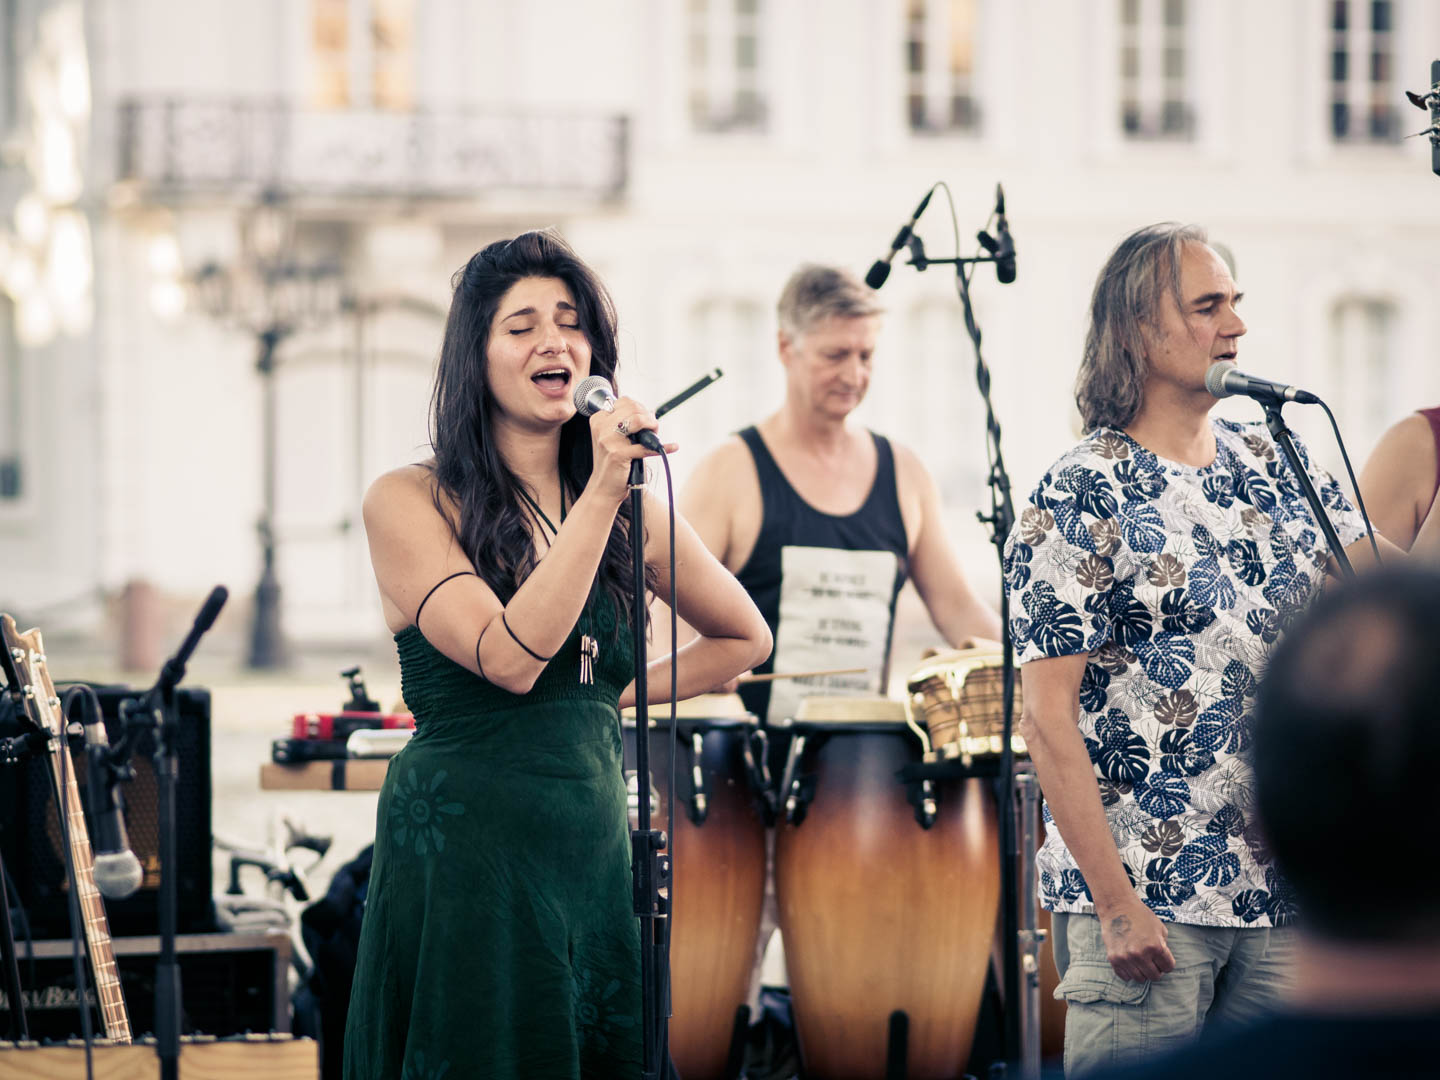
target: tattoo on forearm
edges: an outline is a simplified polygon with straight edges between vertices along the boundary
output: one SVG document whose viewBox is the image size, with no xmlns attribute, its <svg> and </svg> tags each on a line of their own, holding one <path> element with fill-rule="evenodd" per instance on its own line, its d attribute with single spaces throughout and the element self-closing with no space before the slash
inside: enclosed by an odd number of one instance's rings
<svg viewBox="0 0 1440 1080">
<path fill-rule="evenodd" d="M 1110 925 L 1112 933 L 1119 937 L 1126 937 L 1132 928 L 1132 924 L 1131 920 L 1128 916 L 1122 915 L 1113 918 Z"/>
</svg>

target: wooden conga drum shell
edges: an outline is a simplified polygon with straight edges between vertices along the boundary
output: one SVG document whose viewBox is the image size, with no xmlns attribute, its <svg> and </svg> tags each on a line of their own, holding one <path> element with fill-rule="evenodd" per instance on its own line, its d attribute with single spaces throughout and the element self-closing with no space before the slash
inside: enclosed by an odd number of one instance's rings
<svg viewBox="0 0 1440 1080">
<path fill-rule="evenodd" d="M 776 889 L 797 1031 L 806 1078 L 884 1077 L 890 1015 L 899 1009 L 908 1015 L 908 1078 L 952 1078 L 962 1074 L 972 1045 L 999 903 L 1000 873 L 995 805 L 987 784 L 977 779 L 937 781 L 938 815 L 932 829 L 921 829 L 895 773 L 920 758 L 918 743 L 902 732 L 810 735 L 817 745 L 809 754 L 816 777 L 814 800 L 800 825 L 781 822 L 777 838 Z"/>
<path fill-rule="evenodd" d="M 747 1002 L 763 905 L 766 866 L 765 827 L 753 800 L 744 759 L 744 740 L 750 728 L 733 720 L 688 721 L 680 720 L 673 847 L 674 905 L 671 923 L 671 988 L 670 1053 L 685 1080 L 718 1080 L 725 1075 L 736 1009 Z M 667 715 L 650 733 L 650 765 L 659 806 L 652 827 L 665 829 L 670 753 Z M 690 742 L 696 729 L 702 734 L 702 768 L 706 781 L 707 813 L 701 826 L 693 823 L 687 811 L 692 795 Z M 633 751 L 627 750 L 627 765 L 633 768 Z"/>
</svg>

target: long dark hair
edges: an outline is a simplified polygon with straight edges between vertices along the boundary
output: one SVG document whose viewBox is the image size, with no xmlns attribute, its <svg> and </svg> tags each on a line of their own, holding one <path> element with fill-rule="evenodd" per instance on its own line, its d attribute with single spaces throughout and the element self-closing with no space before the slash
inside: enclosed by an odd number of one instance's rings
<svg viewBox="0 0 1440 1080">
<path fill-rule="evenodd" d="M 1180 264 L 1186 244 L 1209 242 L 1203 227 L 1167 222 L 1144 227 L 1130 234 L 1115 248 L 1098 276 L 1092 296 L 1089 325 L 1074 395 L 1086 433 L 1100 427 L 1122 429 L 1132 422 L 1142 406 L 1144 384 L 1148 371 L 1141 324 L 1158 325 L 1163 297 L 1168 290 L 1183 311 L 1180 289 Z"/>
<path fill-rule="evenodd" d="M 591 351 L 590 374 L 606 377 L 614 387 L 618 353 L 615 310 L 609 294 L 594 273 L 554 231 L 531 231 L 509 240 L 492 243 L 473 256 L 452 278 L 453 293 L 432 398 L 430 417 L 437 509 L 449 520 L 439 488 L 450 495 L 458 508 L 459 520 L 450 522 L 460 544 L 482 579 L 506 603 L 535 566 L 530 520 L 520 492 L 523 487 L 496 447 L 491 416 L 493 401 L 488 382 L 487 348 L 491 326 L 501 299 L 515 283 L 526 277 L 554 278 L 564 282 L 572 296 Z M 633 579 L 629 500 L 619 508 L 595 583 L 611 597 L 619 616 L 616 625 L 628 625 L 629 597 Z M 584 489 L 594 467 L 588 420 L 577 414 L 560 427 L 559 467 L 562 489 L 573 499 Z M 647 569 L 647 585 L 653 587 L 653 573 Z"/>
</svg>

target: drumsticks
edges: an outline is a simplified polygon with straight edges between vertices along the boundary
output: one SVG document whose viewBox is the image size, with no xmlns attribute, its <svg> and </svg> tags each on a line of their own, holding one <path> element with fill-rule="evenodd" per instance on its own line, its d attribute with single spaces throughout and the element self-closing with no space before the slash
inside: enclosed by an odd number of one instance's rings
<svg viewBox="0 0 1440 1080">
<path fill-rule="evenodd" d="M 737 681 L 739 685 L 770 682 L 785 679 L 811 678 L 842 675 L 866 673 L 869 669 L 862 667 L 852 668 L 791 672 L 756 674 L 748 674 L 740 676 Z"/>
</svg>

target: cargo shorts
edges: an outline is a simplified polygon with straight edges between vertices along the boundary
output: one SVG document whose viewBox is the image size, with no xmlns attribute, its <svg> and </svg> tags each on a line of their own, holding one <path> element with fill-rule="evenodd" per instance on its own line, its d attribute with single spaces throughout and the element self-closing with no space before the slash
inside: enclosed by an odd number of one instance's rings
<svg viewBox="0 0 1440 1080">
<path fill-rule="evenodd" d="M 1115 974 L 1108 960 L 1096 915 L 1054 912 L 1052 926 L 1055 959 L 1060 980 L 1053 996 L 1067 1003 L 1064 1049 L 1065 1076 L 1079 1078 L 1093 1071 L 1150 1058 L 1187 1043 L 1206 1026 L 1249 1022 L 1277 1009 L 1293 976 L 1294 928 L 1226 928 L 1167 923 L 1167 944 L 1175 959 L 1175 969 L 1153 982 L 1128 982 Z"/>
</svg>

